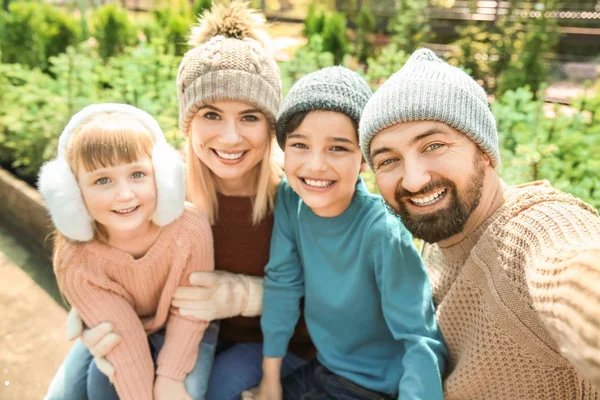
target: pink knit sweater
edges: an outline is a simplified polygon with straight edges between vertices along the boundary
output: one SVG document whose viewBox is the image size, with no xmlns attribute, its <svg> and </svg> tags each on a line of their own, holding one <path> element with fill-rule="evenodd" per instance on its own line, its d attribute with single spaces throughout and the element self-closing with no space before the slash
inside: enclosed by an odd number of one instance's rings
<svg viewBox="0 0 600 400">
<path fill-rule="evenodd" d="M 578 199 L 554 189 L 546 182 L 535 182 L 507 189 L 505 203 L 474 232 L 458 244 L 444 249 L 436 245 L 427 246 L 424 256 L 431 280 L 439 324 L 449 352 L 444 389 L 446 400 L 484 399 L 489 400 L 595 400 L 599 399 L 600 369 L 600 219 L 596 211 Z"/>
<path fill-rule="evenodd" d="M 166 336 L 164 345 L 158 357 L 156 374 L 182 381 L 195 364 L 198 354 L 198 347 L 208 322 L 188 319 L 178 315 L 170 306 L 172 295 L 177 286 L 189 286 L 188 277 L 191 271 L 212 271 L 214 267 L 213 246 L 211 228 L 206 216 L 190 206 L 186 206 L 183 216 L 163 229 L 156 241 L 142 258 L 134 259 L 130 254 L 97 242 L 77 243 L 67 242 L 60 246 L 55 256 L 54 267 L 59 287 L 72 306 L 77 309 L 88 326 L 94 326 L 102 322 L 112 322 L 114 332 L 121 337 L 121 342 L 106 356 L 116 369 L 114 381 L 119 398 L 148 400 L 153 398 L 154 366 L 147 339 L 148 335 L 166 326 Z"/>
</svg>

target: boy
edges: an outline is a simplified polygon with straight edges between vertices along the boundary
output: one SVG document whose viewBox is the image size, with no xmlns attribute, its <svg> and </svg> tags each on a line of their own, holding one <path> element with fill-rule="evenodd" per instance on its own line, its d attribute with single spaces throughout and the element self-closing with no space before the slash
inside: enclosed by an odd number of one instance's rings
<svg viewBox="0 0 600 400">
<path fill-rule="evenodd" d="M 294 85 L 282 105 L 277 122 L 276 132 L 279 145 L 284 149 L 286 179 L 279 185 L 275 209 L 275 223 L 264 285 L 263 313 L 261 322 L 264 338 L 263 378 L 257 392 L 261 399 L 299 398 L 342 399 L 443 399 L 441 379 L 446 352 L 435 318 L 430 286 L 423 263 L 408 232 L 400 221 L 387 212 L 381 198 L 369 193 L 359 175 L 363 162 L 357 131 L 360 114 L 371 94 L 368 84 L 357 74 L 343 67 L 329 67 L 305 76 Z M 318 352 L 317 359 L 302 367 L 280 382 L 281 361 L 299 316 L 299 302 L 304 295 L 306 325 Z"/>
</svg>

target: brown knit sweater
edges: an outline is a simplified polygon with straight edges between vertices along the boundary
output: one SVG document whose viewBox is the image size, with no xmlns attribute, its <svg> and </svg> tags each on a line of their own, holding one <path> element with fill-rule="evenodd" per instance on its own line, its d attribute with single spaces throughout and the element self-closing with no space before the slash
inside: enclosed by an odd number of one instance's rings
<svg viewBox="0 0 600 400">
<path fill-rule="evenodd" d="M 274 219 L 272 214 L 263 219 L 258 225 L 254 226 L 251 219 L 252 213 L 252 197 L 226 196 L 219 193 L 218 198 L 219 209 L 217 222 L 212 226 L 215 246 L 215 269 L 253 276 L 264 276 L 264 270 L 269 258 L 270 242 Z M 262 343 L 263 339 L 260 324 L 260 317 L 234 317 L 221 321 L 219 339 L 230 343 L 245 342 L 255 342 Z M 295 333 L 291 340 L 290 350 L 303 358 L 311 358 L 315 352 L 303 318 L 297 324 Z"/>
<path fill-rule="evenodd" d="M 114 332 L 121 336 L 121 342 L 106 356 L 115 368 L 114 382 L 119 398 L 147 400 L 153 398 L 154 366 L 147 339 L 148 335 L 166 326 L 166 339 L 157 361 L 157 374 L 182 381 L 195 364 L 198 354 L 198 347 L 208 323 L 178 316 L 170 306 L 172 295 L 177 285 L 189 286 L 188 276 L 191 271 L 213 271 L 213 249 L 211 229 L 207 217 L 192 207 L 187 205 L 184 214 L 173 223 L 163 228 L 154 244 L 142 258 L 134 259 L 130 254 L 97 242 L 80 243 L 66 242 L 59 246 L 54 262 L 55 272 L 59 286 L 70 304 L 78 310 L 87 326 L 95 326 L 103 321 L 112 323 Z"/>
<path fill-rule="evenodd" d="M 574 197 L 555 190 L 545 181 L 508 188 L 506 202 L 465 240 L 451 247 L 442 249 L 437 245 L 426 246 L 424 257 L 431 279 L 439 323 L 449 351 L 444 387 L 446 400 L 480 399 L 493 400 L 600 399 L 600 393 L 586 377 L 600 384 L 600 218 L 595 210 Z"/>
</svg>

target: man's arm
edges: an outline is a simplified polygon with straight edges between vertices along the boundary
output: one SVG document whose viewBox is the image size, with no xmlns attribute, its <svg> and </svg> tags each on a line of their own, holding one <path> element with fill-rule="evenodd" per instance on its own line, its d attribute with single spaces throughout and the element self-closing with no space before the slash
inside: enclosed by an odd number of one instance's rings
<svg viewBox="0 0 600 400">
<path fill-rule="evenodd" d="M 527 280 L 534 306 L 544 324 L 558 344 L 561 354 L 571 362 L 595 387 L 600 389 L 600 242 L 593 246 L 558 251 L 552 255 L 541 257 L 535 261 L 527 276 Z"/>
</svg>

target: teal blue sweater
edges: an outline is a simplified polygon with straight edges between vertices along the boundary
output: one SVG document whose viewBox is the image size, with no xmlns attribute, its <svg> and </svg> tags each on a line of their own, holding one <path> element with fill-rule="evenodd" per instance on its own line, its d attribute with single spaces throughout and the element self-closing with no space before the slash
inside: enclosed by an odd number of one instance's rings
<svg viewBox="0 0 600 400">
<path fill-rule="evenodd" d="M 298 319 L 300 298 L 305 297 L 305 319 L 311 337 L 317 349 L 319 361 L 331 371 L 365 388 L 389 394 L 398 394 L 400 399 L 443 399 L 441 377 L 443 373 L 446 351 L 435 317 L 430 284 L 423 263 L 410 234 L 398 219 L 387 212 L 380 197 L 369 193 L 360 178 L 351 204 L 340 216 L 329 218 L 319 217 L 302 201 L 285 180 L 279 185 L 275 208 L 275 223 L 264 284 L 263 314 L 261 320 L 264 339 L 264 356 L 276 358 L 284 355 Z"/>
</svg>

